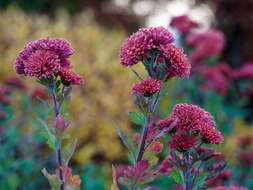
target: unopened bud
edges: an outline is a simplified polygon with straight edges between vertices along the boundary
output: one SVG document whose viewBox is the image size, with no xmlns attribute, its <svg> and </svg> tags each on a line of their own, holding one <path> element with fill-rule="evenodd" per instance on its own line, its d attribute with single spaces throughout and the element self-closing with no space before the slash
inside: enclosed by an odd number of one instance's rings
<svg viewBox="0 0 253 190">
<path fill-rule="evenodd" d="M 60 115 L 59 114 L 56 118 L 55 123 L 55 128 L 62 132 L 64 132 L 66 130 L 67 126 L 68 126 L 66 121 L 65 121 L 64 117 L 63 117 Z"/>
</svg>

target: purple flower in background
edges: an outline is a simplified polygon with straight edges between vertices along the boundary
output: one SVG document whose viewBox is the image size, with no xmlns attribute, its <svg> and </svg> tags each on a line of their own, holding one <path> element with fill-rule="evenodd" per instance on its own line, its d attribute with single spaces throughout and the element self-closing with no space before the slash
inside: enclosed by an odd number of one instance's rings
<svg viewBox="0 0 253 190">
<path fill-rule="evenodd" d="M 238 70 L 234 71 L 233 76 L 236 79 L 253 79 L 253 64 L 252 62 L 248 62 L 246 63 Z"/>
<path fill-rule="evenodd" d="M 171 22 L 170 25 L 171 27 L 175 28 L 180 32 L 184 34 L 186 34 L 190 32 L 191 30 L 199 27 L 199 24 L 197 22 L 193 21 L 186 15 L 180 15 L 182 16 L 173 17 Z"/>
<path fill-rule="evenodd" d="M 186 41 L 187 45 L 188 45 L 193 48 L 193 51 L 191 52 L 190 59 L 193 64 L 196 64 L 201 62 L 202 61 L 211 57 L 216 57 L 220 55 L 225 45 L 225 39 L 224 35 L 221 31 L 217 30 L 209 30 L 209 31 L 201 33 L 192 33 L 187 36 Z"/>
</svg>

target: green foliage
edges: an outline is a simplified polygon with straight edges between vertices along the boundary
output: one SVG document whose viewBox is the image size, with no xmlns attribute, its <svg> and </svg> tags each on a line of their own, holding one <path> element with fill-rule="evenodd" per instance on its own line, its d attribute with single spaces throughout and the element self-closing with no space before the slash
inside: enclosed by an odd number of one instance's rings
<svg viewBox="0 0 253 190">
<path fill-rule="evenodd" d="M 181 185 L 182 184 L 184 183 L 184 180 L 182 175 L 180 171 L 174 168 L 171 173 L 171 177 L 176 183 Z"/>
<path fill-rule="evenodd" d="M 48 126 L 43 120 L 39 119 L 36 120 L 38 121 L 34 124 L 37 124 L 37 128 L 38 127 L 40 131 L 42 136 L 46 139 L 46 141 L 50 148 L 54 150 L 55 151 L 57 147 L 57 140 L 55 136 L 50 130 Z"/>
<path fill-rule="evenodd" d="M 133 112 L 129 112 L 129 117 L 131 121 L 132 122 L 137 125 L 143 125 L 145 122 L 145 116 L 141 113 Z"/>
</svg>

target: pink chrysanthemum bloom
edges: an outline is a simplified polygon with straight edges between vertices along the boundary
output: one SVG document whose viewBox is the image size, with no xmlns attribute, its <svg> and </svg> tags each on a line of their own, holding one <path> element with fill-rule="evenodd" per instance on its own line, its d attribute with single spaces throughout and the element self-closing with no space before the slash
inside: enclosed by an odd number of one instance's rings
<svg viewBox="0 0 253 190">
<path fill-rule="evenodd" d="M 172 44 L 174 40 L 170 32 L 166 29 L 162 27 L 154 27 L 152 28 L 143 28 L 138 31 L 128 38 L 123 44 L 120 50 L 120 59 L 123 66 L 129 67 L 136 64 L 141 61 L 143 62 L 149 73 L 152 78 L 165 79 L 176 76 L 183 78 L 189 76 L 190 70 L 190 66 L 186 59 L 186 58 L 181 49 L 177 48 Z"/>
<path fill-rule="evenodd" d="M 220 131 L 216 130 L 216 129 L 211 127 L 207 125 L 204 125 L 203 123 L 203 125 L 200 132 L 202 140 L 204 141 L 202 142 L 214 144 L 219 144 L 223 141 L 223 137 Z"/>
<path fill-rule="evenodd" d="M 41 79 L 52 76 L 55 74 L 57 74 L 60 68 L 70 68 L 70 64 L 69 57 L 73 54 L 74 50 L 71 48 L 69 43 L 62 39 L 52 39 L 46 38 L 42 39 L 28 43 L 27 45 L 17 58 L 15 64 L 17 74 L 34 77 Z"/>
<path fill-rule="evenodd" d="M 176 134 L 175 134 L 172 139 L 169 143 L 171 149 L 174 149 L 179 151 L 182 152 L 189 150 L 191 148 L 195 147 L 196 143 L 196 138 L 193 136 L 191 136 L 185 132 L 180 132 Z"/>
<path fill-rule="evenodd" d="M 158 123 L 158 127 L 163 128 L 170 126 L 173 121 L 177 121 L 176 122 L 173 129 L 177 131 L 178 132 L 183 131 L 189 133 L 187 134 L 192 134 L 199 133 L 201 137 L 202 140 L 206 143 L 218 144 L 222 142 L 223 138 L 220 132 L 215 129 L 216 125 L 213 116 L 209 113 L 207 112 L 203 109 L 195 105 L 189 104 L 177 104 L 173 109 L 172 114 L 166 119 L 159 122 Z"/>
<path fill-rule="evenodd" d="M 164 45 L 172 43 L 174 40 L 172 35 L 168 30 L 163 27 L 153 27 L 149 28 L 142 28 L 128 38 L 123 44 L 120 50 L 120 56 L 121 64 L 124 66 L 131 66 L 136 64 L 140 61 L 142 61 L 150 50 L 154 49 L 158 49 L 160 45 Z"/>
<path fill-rule="evenodd" d="M 209 31 L 201 33 L 193 33 L 188 35 L 186 41 L 187 45 L 191 46 L 194 49 L 190 56 L 190 59 L 193 65 L 201 62 L 202 61 L 211 57 L 214 57 L 219 56 L 223 49 L 225 45 L 225 38 L 223 33 L 217 30 L 209 30 Z"/>
<path fill-rule="evenodd" d="M 204 82 L 201 87 L 204 90 L 214 89 L 216 91 L 220 94 L 224 96 L 226 95 L 230 86 L 230 83 L 232 79 L 232 69 L 225 63 L 219 63 L 217 66 L 211 67 L 204 65 L 198 68 L 198 72 L 205 78 Z"/>
<path fill-rule="evenodd" d="M 161 86 L 161 82 L 159 80 L 153 79 L 146 79 L 148 80 L 144 80 L 139 83 L 135 84 L 133 87 L 134 94 L 135 93 L 140 94 L 146 97 L 149 97 L 160 91 Z"/>
<path fill-rule="evenodd" d="M 63 84 L 71 85 L 69 84 L 74 85 L 79 85 L 84 84 L 84 80 L 77 74 L 71 70 L 66 68 L 62 68 L 59 72 L 59 74 L 61 78 L 61 80 L 65 83 Z"/>
<path fill-rule="evenodd" d="M 173 109 L 172 113 L 170 117 L 173 120 L 178 120 L 175 127 L 178 130 L 190 131 L 191 132 L 201 131 L 204 123 L 211 128 L 215 128 L 215 124 L 214 119 L 211 114 L 207 112 L 203 109 L 195 105 L 189 104 L 177 104 Z"/>
<path fill-rule="evenodd" d="M 185 78 L 189 77 L 191 68 L 191 66 L 188 62 L 186 57 L 184 54 L 182 49 L 176 47 L 172 44 L 166 44 L 168 45 L 164 45 L 160 46 L 160 48 L 162 53 L 162 57 L 164 58 L 166 63 L 168 63 L 167 72 L 167 78 L 169 78 L 177 76 L 181 78 Z"/>
<path fill-rule="evenodd" d="M 249 62 L 247 63 L 246 63 L 238 70 L 234 71 L 233 76 L 236 79 L 253 79 L 253 63 Z"/>
<path fill-rule="evenodd" d="M 175 28 L 180 32 L 184 34 L 186 34 L 190 32 L 191 30 L 199 27 L 199 24 L 197 22 L 193 21 L 186 15 L 180 15 L 182 16 L 173 17 L 171 22 L 170 25 L 171 27 Z"/>
</svg>

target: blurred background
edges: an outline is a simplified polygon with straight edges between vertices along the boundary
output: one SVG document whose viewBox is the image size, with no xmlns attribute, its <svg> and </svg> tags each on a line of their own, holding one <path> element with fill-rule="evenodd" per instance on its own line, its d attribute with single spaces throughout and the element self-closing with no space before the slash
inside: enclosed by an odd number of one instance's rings
<svg viewBox="0 0 253 190">
<path fill-rule="evenodd" d="M 167 91 L 161 102 L 159 113 L 162 118 L 168 116 L 173 105 L 180 102 L 196 103 L 208 110 L 214 115 L 219 128 L 225 136 L 225 142 L 218 148 L 224 155 L 228 162 L 228 168 L 214 180 L 209 182 L 209 187 L 224 184 L 241 184 L 253 190 L 253 98 L 253 0 L 240 1 L 234 0 L 104 0 L 0 0 L 0 164 L 0 190 L 41 190 L 48 189 L 48 184 L 41 172 L 42 167 L 55 168 L 54 154 L 47 148 L 44 140 L 34 125 L 34 118 L 39 117 L 45 117 L 48 113 L 47 108 L 38 99 L 49 100 L 47 92 L 33 81 L 22 78 L 16 76 L 13 65 L 18 54 L 27 42 L 45 37 L 64 38 L 70 42 L 76 51 L 72 58 L 73 66 L 86 81 L 86 86 L 74 88 L 71 104 L 72 123 L 70 128 L 72 135 L 78 137 L 78 144 L 76 152 L 71 164 L 76 172 L 82 176 L 82 189 L 89 190 L 108 190 L 112 182 L 111 171 L 111 164 L 120 165 L 127 163 L 127 153 L 115 131 L 115 127 L 119 127 L 126 131 L 138 130 L 139 126 L 131 124 L 128 118 L 128 112 L 134 110 L 131 94 L 131 88 L 136 79 L 130 71 L 121 67 L 118 54 L 120 46 L 124 39 L 140 27 L 153 26 L 164 26 L 175 34 L 177 45 L 183 47 L 192 65 L 192 73 L 189 80 L 182 80 L 174 79 L 167 84 Z M 168 189 L 168 179 L 162 179 L 156 182 L 161 189 Z M 143 68 L 137 68 L 141 73 Z"/>
</svg>

